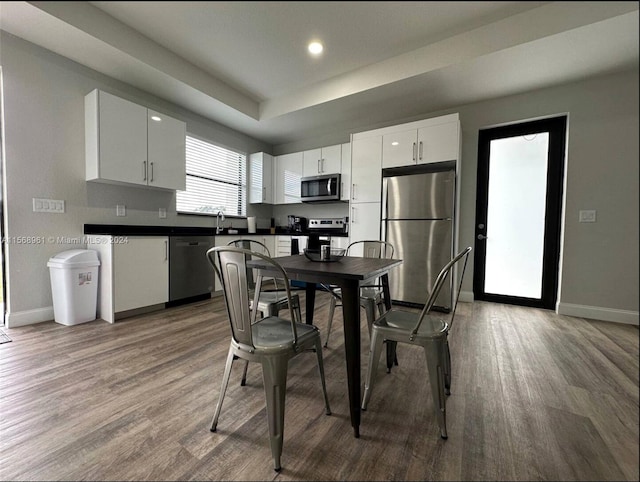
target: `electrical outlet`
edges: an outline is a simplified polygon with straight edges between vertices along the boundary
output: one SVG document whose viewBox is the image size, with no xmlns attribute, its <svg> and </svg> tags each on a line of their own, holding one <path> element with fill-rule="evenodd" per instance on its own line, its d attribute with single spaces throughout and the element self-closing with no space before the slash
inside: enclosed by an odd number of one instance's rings
<svg viewBox="0 0 640 482">
<path fill-rule="evenodd" d="M 159 208 L 159 218 L 161 218 L 163 219 L 167 217 L 166 208 Z"/>
<path fill-rule="evenodd" d="M 579 222 L 582 223 L 591 223 L 596 222 L 596 210 L 580 210 L 579 213 Z"/>
<path fill-rule="evenodd" d="M 117 205 L 116 208 L 116 216 L 117 216 L 121 217 L 126 216 L 126 209 L 125 205 Z"/>
</svg>

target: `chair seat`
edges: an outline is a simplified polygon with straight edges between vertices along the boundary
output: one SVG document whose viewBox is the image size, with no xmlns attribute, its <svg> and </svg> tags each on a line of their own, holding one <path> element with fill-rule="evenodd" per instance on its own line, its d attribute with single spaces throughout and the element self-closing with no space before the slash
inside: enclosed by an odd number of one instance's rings
<svg viewBox="0 0 640 482">
<path fill-rule="evenodd" d="M 258 310 L 266 314 L 270 314 L 274 315 L 282 309 L 286 308 L 289 304 L 289 300 L 286 293 L 280 293 L 275 291 L 273 292 L 266 292 L 260 293 L 260 298 L 258 298 Z M 291 297 L 294 302 L 294 305 L 299 303 L 297 295 Z M 253 300 L 251 300 L 251 304 L 253 304 Z"/>
<path fill-rule="evenodd" d="M 275 350 L 292 348 L 293 342 L 293 337 L 291 321 L 280 318 L 274 316 L 270 316 L 261 320 L 252 326 L 253 338 L 253 345 L 257 348 Z M 308 341 L 312 341 L 314 336 L 318 336 L 318 329 L 314 326 L 301 323 L 296 323 L 296 327 L 298 338 L 298 345 L 303 345 Z"/>
<path fill-rule="evenodd" d="M 277 316 L 279 311 L 288 307 L 288 299 L 285 291 L 280 292 L 276 291 L 271 292 L 261 292 L 259 297 L 257 309 L 265 315 L 268 316 Z M 293 311 L 297 316 L 296 321 L 301 321 L 300 304 L 298 295 L 294 294 L 291 297 Z M 250 308 L 253 308 L 253 297 L 250 303 Z"/>
<path fill-rule="evenodd" d="M 259 304 L 271 304 L 280 303 L 287 304 L 288 300 L 287 295 L 285 291 L 280 292 L 278 291 L 274 291 L 268 292 L 264 291 L 260 293 L 259 300 Z M 291 296 L 295 297 L 296 295 Z"/>
<path fill-rule="evenodd" d="M 360 287 L 360 296 L 361 304 L 365 302 L 373 300 L 377 302 L 382 300 L 383 292 L 381 289 L 374 287 Z M 335 295 L 341 298 L 342 294 L 341 289 L 336 287 L 330 287 L 330 291 Z"/>
<path fill-rule="evenodd" d="M 393 309 L 383 314 L 374 322 L 373 327 L 387 335 L 395 335 L 394 340 L 399 338 L 403 341 L 407 341 L 411 332 L 419 319 L 420 313 L 409 312 L 400 310 Z M 439 338 L 448 331 L 449 327 L 448 323 L 442 319 L 428 314 L 424 318 L 416 336 L 416 340 L 425 339 Z"/>
</svg>

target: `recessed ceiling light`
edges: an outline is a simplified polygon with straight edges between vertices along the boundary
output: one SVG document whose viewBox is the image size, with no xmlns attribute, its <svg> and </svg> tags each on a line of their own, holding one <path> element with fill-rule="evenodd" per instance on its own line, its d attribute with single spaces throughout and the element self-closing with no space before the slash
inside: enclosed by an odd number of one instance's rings
<svg viewBox="0 0 640 482">
<path fill-rule="evenodd" d="M 154 121 L 159 122 L 162 120 L 159 116 L 154 116 L 156 115 L 152 116 L 151 115 L 151 119 Z"/>
<path fill-rule="evenodd" d="M 316 41 L 309 43 L 308 48 L 309 52 L 313 55 L 317 55 L 321 54 L 323 50 L 323 45 L 319 42 Z"/>
</svg>

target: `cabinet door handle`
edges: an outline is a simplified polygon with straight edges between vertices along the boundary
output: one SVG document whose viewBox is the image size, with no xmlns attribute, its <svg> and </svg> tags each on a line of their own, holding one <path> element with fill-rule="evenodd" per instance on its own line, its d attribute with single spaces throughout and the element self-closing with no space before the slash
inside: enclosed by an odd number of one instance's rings
<svg viewBox="0 0 640 482">
<path fill-rule="evenodd" d="M 154 168 L 154 163 L 152 162 L 150 162 L 150 182 L 153 182 L 154 180 L 154 171 L 153 166 Z"/>
<path fill-rule="evenodd" d="M 321 167 L 321 159 L 318 159 L 317 162 L 317 172 L 320 173 L 322 172 Z"/>
<path fill-rule="evenodd" d="M 419 160 L 422 161 L 423 157 L 423 143 L 421 140 L 419 143 Z"/>
<path fill-rule="evenodd" d="M 352 215 L 351 220 L 352 224 L 355 224 L 356 222 L 356 208 L 354 207 L 352 207 Z"/>
<path fill-rule="evenodd" d="M 352 185 L 352 200 L 356 200 L 356 185 L 354 182 Z"/>
<path fill-rule="evenodd" d="M 263 192 L 262 201 L 265 202 L 266 202 L 266 187 L 263 187 Z"/>
<path fill-rule="evenodd" d="M 321 159 L 320 162 L 321 160 L 321 173 L 322 173 L 326 172 L 324 170 L 324 165 L 325 159 Z"/>
<path fill-rule="evenodd" d="M 168 261 L 168 240 L 166 240 L 164 241 L 165 247 L 165 261 Z"/>
<path fill-rule="evenodd" d="M 147 181 L 147 172 L 146 161 L 142 161 L 143 171 L 143 181 Z"/>
<path fill-rule="evenodd" d="M 415 141 L 413 144 L 413 161 L 416 161 L 417 154 L 416 147 L 417 147 Z"/>
</svg>

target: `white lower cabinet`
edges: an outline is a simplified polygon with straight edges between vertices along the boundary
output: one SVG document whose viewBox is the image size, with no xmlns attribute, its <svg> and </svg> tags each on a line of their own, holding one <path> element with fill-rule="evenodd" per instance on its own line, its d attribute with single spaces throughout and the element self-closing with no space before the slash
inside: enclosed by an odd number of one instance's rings
<svg viewBox="0 0 640 482">
<path fill-rule="evenodd" d="M 275 249 L 276 255 L 275 253 L 274 257 L 286 256 L 290 256 L 292 253 L 292 246 L 294 242 L 298 244 L 299 255 L 303 253 L 307 246 L 308 236 L 298 236 L 282 235 L 278 235 L 275 240 L 276 244 Z"/>
<path fill-rule="evenodd" d="M 276 251 L 275 236 L 271 235 L 260 235 L 254 234 L 252 235 L 242 235 L 241 239 L 253 240 L 261 243 L 266 246 L 271 257 L 276 257 Z"/>
<path fill-rule="evenodd" d="M 251 235 L 245 234 L 239 235 L 221 235 L 215 236 L 215 247 L 226 246 L 232 241 L 239 239 L 253 240 L 264 244 L 267 248 L 272 257 L 276 256 L 277 249 L 276 244 L 276 236 L 270 235 L 257 235 L 259 234 Z M 214 291 L 222 291 L 222 286 L 216 275 Z"/>
<path fill-rule="evenodd" d="M 122 314 L 128 311 L 157 305 L 163 308 L 168 299 L 169 290 L 168 275 L 169 264 L 168 255 L 168 238 L 160 236 L 90 236 L 87 249 L 97 250 L 101 263 L 98 302 L 98 317 L 112 323 Z"/>
<path fill-rule="evenodd" d="M 291 256 L 291 236 L 287 235 L 277 235 L 275 242 L 276 245 L 275 250 L 275 257 L 286 256 Z"/>
<path fill-rule="evenodd" d="M 349 239 L 348 237 L 344 237 L 332 236 L 330 239 L 330 246 L 333 248 L 341 248 L 345 249 L 348 247 L 349 243 Z"/>
<path fill-rule="evenodd" d="M 356 241 L 371 240 L 380 240 L 380 235 L 381 203 L 377 202 L 371 203 L 351 203 L 350 230 L 350 235 L 349 240 L 351 244 Z M 361 256 L 362 252 L 355 251 L 350 255 L 357 256 Z"/>
</svg>

